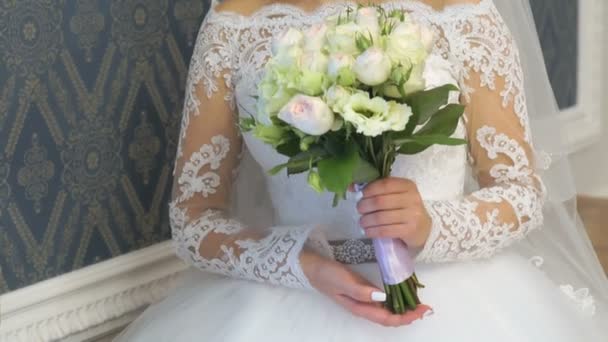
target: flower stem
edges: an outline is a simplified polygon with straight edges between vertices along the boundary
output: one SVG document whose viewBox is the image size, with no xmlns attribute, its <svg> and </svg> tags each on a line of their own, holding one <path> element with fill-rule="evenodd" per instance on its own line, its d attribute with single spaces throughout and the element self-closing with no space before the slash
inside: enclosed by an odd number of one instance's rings
<svg viewBox="0 0 608 342">
<path fill-rule="evenodd" d="M 400 284 L 390 285 L 385 284 L 384 287 L 387 294 L 387 300 L 384 305 L 395 314 L 402 314 L 408 311 L 417 309 L 416 308 L 421 302 L 418 296 L 417 289 L 424 286 L 417 281 L 417 277 L 414 275 Z"/>
</svg>

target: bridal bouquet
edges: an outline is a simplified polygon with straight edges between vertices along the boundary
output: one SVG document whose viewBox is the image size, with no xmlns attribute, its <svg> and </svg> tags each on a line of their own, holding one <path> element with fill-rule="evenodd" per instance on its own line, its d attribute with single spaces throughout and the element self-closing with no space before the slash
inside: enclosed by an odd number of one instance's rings
<svg viewBox="0 0 608 342">
<path fill-rule="evenodd" d="M 240 121 L 242 131 L 250 132 L 288 158 L 287 162 L 270 170 L 271 175 L 286 170 L 289 175 L 307 172 L 309 185 L 318 192 L 328 191 L 334 193 L 334 206 L 345 196 L 350 184 L 356 184 L 360 189 L 367 183 L 390 175 L 393 162 L 399 154 L 417 154 L 435 144 L 448 145 L 462 145 L 465 141 L 451 137 L 464 110 L 463 106 L 449 103 L 450 95 L 459 90 L 453 84 L 436 84 L 448 70 L 440 57 L 429 56 L 435 39 L 433 32 L 401 11 L 385 12 L 382 8 L 373 6 L 358 6 L 302 31 L 292 27 L 272 43 L 272 56 L 265 66 L 264 75 L 258 86 L 257 113 Z M 374 245 L 377 259 L 381 269 L 387 295 L 386 306 L 396 314 L 415 309 L 420 302 L 416 291 L 422 286 L 415 277 L 412 260 L 403 241 L 392 239 L 374 239 Z"/>
</svg>

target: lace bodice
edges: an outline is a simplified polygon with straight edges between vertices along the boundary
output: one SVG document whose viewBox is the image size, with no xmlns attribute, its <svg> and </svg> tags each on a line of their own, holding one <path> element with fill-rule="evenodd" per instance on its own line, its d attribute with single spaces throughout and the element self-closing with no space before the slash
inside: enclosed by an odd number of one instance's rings
<svg viewBox="0 0 608 342">
<path fill-rule="evenodd" d="M 251 223 L 236 219 L 230 212 L 232 192 L 239 196 L 239 188 L 233 189 L 236 172 L 245 161 L 267 170 L 285 160 L 271 148 L 246 134 L 242 136 L 236 124 L 237 116 L 255 113 L 256 84 L 260 79 L 264 63 L 269 58 L 272 39 L 287 28 L 311 25 L 345 8 L 350 3 L 331 3 L 309 13 L 286 3 L 269 5 L 248 16 L 212 9 L 202 25 L 190 67 L 180 140 L 175 170 L 174 196 L 170 205 L 173 235 L 179 256 L 201 269 L 236 277 L 296 287 L 310 287 L 299 265 L 299 254 L 305 243 L 329 257 L 348 252 L 348 248 L 332 249 L 326 240 L 360 239 L 354 198 L 344 201 L 336 208 L 331 208 L 329 195 L 320 195 L 309 189 L 303 176 L 268 176 L 264 179 L 274 210 L 274 221 L 267 227 L 248 227 Z M 466 1 L 462 4 L 450 6 L 439 12 L 418 1 L 393 1 L 381 4 L 386 9 L 399 9 L 411 13 L 416 19 L 433 27 L 439 37 L 434 53 L 449 61 L 454 75 L 463 91 L 462 102 L 467 106 L 465 118 L 454 135 L 468 139 L 468 147 L 433 147 L 421 154 L 397 158 L 392 175 L 412 179 L 417 183 L 433 223 L 431 235 L 417 258 L 418 262 L 443 262 L 489 257 L 541 225 L 544 188 L 534 169 L 522 74 L 518 53 L 507 28 L 491 0 Z M 465 180 L 471 174 L 479 189 L 465 194 Z M 237 176 L 247 179 L 248 173 Z M 360 247 L 362 254 L 370 251 Z"/>
</svg>

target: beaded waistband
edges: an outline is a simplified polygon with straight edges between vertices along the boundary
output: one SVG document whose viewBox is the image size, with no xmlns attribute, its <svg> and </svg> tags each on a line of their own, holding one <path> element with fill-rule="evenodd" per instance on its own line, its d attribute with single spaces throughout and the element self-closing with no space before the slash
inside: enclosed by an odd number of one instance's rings
<svg viewBox="0 0 608 342">
<path fill-rule="evenodd" d="M 375 262 L 376 260 L 373 244 L 370 239 L 354 239 L 350 240 L 339 240 L 329 241 L 329 245 L 331 246 L 335 260 L 344 264 L 362 264 Z"/>
</svg>

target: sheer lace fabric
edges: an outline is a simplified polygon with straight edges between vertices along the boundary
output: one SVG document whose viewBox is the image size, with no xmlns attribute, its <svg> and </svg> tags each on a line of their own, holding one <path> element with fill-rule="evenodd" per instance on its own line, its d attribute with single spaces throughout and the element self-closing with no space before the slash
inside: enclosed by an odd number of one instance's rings
<svg viewBox="0 0 608 342">
<path fill-rule="evenodd" d="M 469 164 L 479 185 L 479 190 L 465 196 L 462 192 L 467 159 L 462 149 L 437 147 L 411 159 L 398 158 L 395 167 L 397 175 L 408 176 L 418 183 L 433 221 L 432 234 L 417 260 L 425 262 L 444 262 L 488 257 L 523 237 L 542 224 L 543 186 L 535 171 L 523 86 L 523 79 L 517 51 L 506 26 L 490 0 L 447 7 L 442 13 L 416 1 L 395 1 L 382 4 L 388 9 L 400 9 L 412 13 L 415 18 L 433 26 L 441 36 L 435 51 L 450 62 L 463 90 L 462 100 L 467 106 L 465 121 L 457 134 L 466 135 L 468 142 Z M 235 170 L 239 167 L 241 151 L 246 148 L 237 126 L 237 107 L 245 111 L 254 109 L 236 88 L 253 88 L 269 55 L 271 38 L 290 26 L 303 27 L 343 9 L 348 3 L 336 3 L 323 6 L 312 13 L 299 10 L 293 6 L 276 4 L 264 7 L 248 17 L 212 10 L 201 27 L 190 69 L 175 175 L 173 199 L 170 206 L 173 235 L 179 256 L 200 269 L 240 278 L 300 288 L 311 287 L 299 266 L 299 255 L 304 244 L 308 243 L 323 254 L 331 254 L 331 249 L 320 235 L 311 233 L 324 224 L 323 215 L 329 212 L 328 203 L 316 201 L 317 207 L 301 215 L 309 220 L 305 224 L 250 227 L 231 216 L 229 208 Z M 287 189 L 294 184 L 285 178 L 269 179 L 269 186 Z M 297 204 L 275 194 L 274 202 L 290 207 Z M 442 172 L 442 163 L 451 163 L 458 172 Z M 435 165 L 433 174 L 425 165 Z M 277 204 L 278 216 L 285 215 Z M 442 187 L 453 191 L 440 193 Z M 279 223 L 295 220 L 279 219 Z"/>
</svg>

